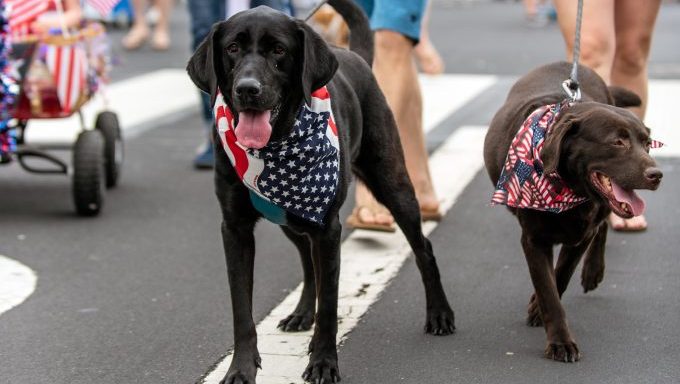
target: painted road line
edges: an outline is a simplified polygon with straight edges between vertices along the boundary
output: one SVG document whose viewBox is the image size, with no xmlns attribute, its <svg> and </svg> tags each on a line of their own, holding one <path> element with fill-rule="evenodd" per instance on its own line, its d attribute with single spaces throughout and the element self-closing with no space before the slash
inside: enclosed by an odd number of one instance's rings
<svg viewBox="0 0 680 384">
<path fill-rule="evenodd" d="M 20 304 L 34 292 L 37 282 L 37 277 L 33 270 L 22 264 L 10 258 L 0 255 L 0 315 L 14 307 Z"/>
<path fill-rule="evenodd" d="M 166 116 L 184 112 L 188 113 L 193 109 L 198 110 L 198 91 L 189 78 L 184 70 L 174 69 L 163 69 L 112 84 L 106 88 L 105 93 L 109 103 L 109 109 L 117 113 L 121 127 L 124 131 L 138 133 L 139 126 L 146 126 L 150 128 L 158 125 L 153 123 L 157 121 L 164 120 Z M 29 121 L 26 137 L 27 142 L 32 143 L 67 144 L 73 143 L 80 129 L 80 122 L 76 114 L 68 118 L 58 119 L 39 119 Z M 101 95 L 97 95 L 82 108 L 85 124 L 93 125 L 98 112 L 105 110 L 104 101 Z M 131 137 L 130 133 L 124 136 Z"/>
<path fill-rule="evenodd" d="M 433 129 L 454 111 L 460 108 L 472 99 L 487 89 L 498 81 L 497 76 L 485 75 L 444 74 L 435 76 L 423 75 L 419 76 L 423 100 L 423 126 L 426 133 Z"/>
<path fill-rule="evenodd" d="M 411 251 L 403 235 L 399 231 L 395 234 L 383 234 L 356 230 L 343 242 L 341 250 L 342 255 L 338 312 L 339 316 L 338 337 L 340 345 L 347 339 L 350 331 L 358 324 L 359 320 L 387 287 L 410 255 Z M 299 286 L 292 292 L 257 325 L 258 345 L 262 359 L 262 369 L 258 375 L 258 382 L 262 384 L 304 383 L 300 376 L 308 363 L 307 348 L 312 335 L 311 331 L 299 333 L 284 333 L 276 328 L 279 321 L 294 310 L 303 285 Z M 442 197 L 441 207 L 444 213 L 449 210 L 463 190 L 483 166 L 482 148 L 486 127 L 469 127 L 459 128 L 430 158 L 430 167 L 438 196 Z M 231 351 L 203 380 L 203 384 L 217 384 L 225 375 L 231 362 Z M 424 225 L 424 232 L 429 235 L 438 223 L 429 222 Z"/>
<path fill-rule="evenodd" d="M 678 99 L 680 96 L 680 80 L 650 80 L 648 92 L 649 96 L 648 108 L 645 120 L 646 125 L 652 129 L 652 137 L 666 144 L 663 148 L 655 149 L 651 153 L 656 157 L 680 157 L 680 123 L 674 113 L 678 107 Z"/>
<path fill-rule="evenodd" d="M 122 128 L 125 132 L 125 137 L 129 138 L 147 129 L 173 123 L 167 119 L 176 120 L 187 114 L 198 110 L 198 91 L 184 71 L 179 69 L 164 69 L 115 83 L 109 86 L 106 91 L 110 109 L 118 114 Z M 423 92 L 423 122 L 426 132 L 433 128 L 454 111 L 496 82 L 496 76 L 478 75 L 453 75 L 446 74 L 437 76 L 419 76 Z M 29 121 L 26 137 L 27 142 L 37 144 L 68 144 L 73 143 L 80 129 L 79 117 L 74 116 L 63 119 L 39 119 Z M 98 112 L 104 110 L 103 98 L 98 95 L 82 108 L 85 124 L 93 124 Z"/>
</svg>

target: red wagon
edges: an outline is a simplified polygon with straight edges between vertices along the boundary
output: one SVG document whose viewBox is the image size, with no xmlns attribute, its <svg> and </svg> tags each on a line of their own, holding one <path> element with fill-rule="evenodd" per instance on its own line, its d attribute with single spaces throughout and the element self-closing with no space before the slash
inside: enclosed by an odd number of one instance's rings
<svg viewBox="0 0 680 384">
<path fill-rule="evenodd" d="M 19 92 L 10 111 L 16 144 L 11 154 L 25 170 L 35 173 L 58 173 L 71 176 L 73 200 L 78 214 L 86 216 L 98 215 L 103 204 L 105 189 L 115 187 L 118 181 L 124 157 L 122 137 L 117 115 L 113 112 L 106 110 L 99 112 L 92 126 L 87 126 L 80 108 L 90 101 L 94 95 L 102 91 L 102 85 L 106 82 L 109 64 L 104 26 L 97 23 L 89 23 L 74 33 L 43 36 L 28 35 L 12 41 L 11 63 L 15 66 L 13 70 L 19 86 Z M 29 120 L 40 119 L 67 118 L 75 114 L 79 115 L 81 130 L 72 148 L 73 155 L 70 164 L 58 157 L 50 154 L 47 147 L 27 144 L 24 139 Z M 30 158 L 38 158 L 54 165 L 49 167 L 37 167 Z"/>
</svg>

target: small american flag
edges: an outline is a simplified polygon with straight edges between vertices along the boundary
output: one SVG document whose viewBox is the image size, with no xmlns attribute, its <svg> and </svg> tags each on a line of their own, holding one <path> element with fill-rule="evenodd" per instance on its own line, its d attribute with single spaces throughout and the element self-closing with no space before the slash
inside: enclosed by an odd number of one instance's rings
<svg viewBox="0 0 680 384">
<path fill-rule="evenodd" d="M 86 3 L 96 10 L 101 16 L 107 16 L 111 11 L 121 0 L 86 0 Z"/>
<path fill-rule="evenodd" d="M 17 31 L 24 30 L 28 30 L 29 24 L 36 20 L 41 14 L 47 10 L 49 2 L 49 0 L 6 0 L 6 4 L 9 9 L 9 22 L 10 30 L 14 35 Z"/>
<path fill-rule="evenodd" d="M 243 148 L 237 141 L 234 129 L 234 116 L 224 101 L 222 95 L 218 94 L 214 108 L 216 127 L 224 149 L 230 161 L 244 185 L 263 200 L 287 212 L 317 225 L 322 225 L 327 212 L 334 200 L 340 175 L 338 134 L 331 108 L 331 98 L 327 88 L 323 87 L 312 93 L 312 105 L 303 105 L 300 109 L 289 136 L 276 142 L 270 142 L 264 147 L 258 150 Z"/>
<path fill-rule="evenodd" d="M 651 139 L 650 148 L 653 149 L 660 148 L 664 146 L 664 143 L 661 142 L 653 139 Z"/>
<path fill-rule="evenodd" d="M 70 112 L 72 108 L 79 98 L 83 89 L 86 85 L 87 57 L 83 47 L 76 45 L 59 46 L 55 45 L 47 45 L 46 60 L 47 66 L 53 77 L 54 83 L 57 89 L 57 95 L 62 109 L 66 112 Z"/>
<path fill-rule="evenodd" d="M 512 141 L 504 167 L 497 183 L 495 192 L 492 197 L 492 204 L 503 204 L 511 207 L 532 209 L 557 213 L 570 209 L 584 202 L 586 198 L 576 195 L 573 190 L 567 187 L 559 176 L 555 174 L 547 175 L 543 174 L 543 163 L 539 156 L 545 140 L 561 111 L 568 103 L 543 106 L 537 109 L 527 118 Z"/>
</svg>

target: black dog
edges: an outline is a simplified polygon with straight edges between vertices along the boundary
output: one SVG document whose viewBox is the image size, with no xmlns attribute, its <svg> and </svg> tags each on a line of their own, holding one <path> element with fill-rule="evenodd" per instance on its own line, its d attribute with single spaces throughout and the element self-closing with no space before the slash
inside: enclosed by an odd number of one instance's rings
<svg viewBox="0 0 680 384">
<path fill-rule="evenodd" d="M 430 334 L 445 335 L 454 332 L 454 316 L 446 298 L 430 243 L 422 233 L 418 202 L 405 168 L 403 154 L 393 116 L 371 72 L 372 37 L 365 14 L 350 0 L 330 0 L 330 4 L 343 15 L 351 28 L 350 46 L 352 51 L 329 47 L 307 24 L 267 8 L 261 7 L 237 14 L 225 22 L 217 23 L 189 61 L 187 69 L 192 81 L 215 101 L 226 104 L 236 129 L 226 131 L 227 136 L 234 133 L 240 147 L 251 157 L 271 147 L 282 148 L 281 143 L 296 135 L 296 118 L 303 104 L 310 105 L 314 91 L 325 86 L 333 99 L 331 118 L 320 114 L 337 124 L 339 169 L 336 192 L 328 206 L 322 226 L 295 214 L 262 203 L 262 196 L 243 185 L 244 174 L 231 163 L 223 147 L 224 138 L 215 133 L 215 176 L 216 192 L 223 214 L 222 232 L 227 262 L 233 309 L 235 347 L 233 360 L 224 383 L 254 383 L 260 361 L 251 311 L 252 303 L 255 223 L 263 216 L 281 224 L 284 234 L 294 242 L 300 253 L 305 277 L 302 295 L 296 310 L 281 322 L 280 327 L 285 331 L 307 330 L 316 321 L 315 330 L 310 347 L 310 362 L 302 377 L 309 381 L 327 383 L 339 380 L 336 345 L 341 226 L 338 212 L 345 199 L 352 171 L 365 182 L 379 201 L 389 208 L 412 248 L 425 286 L 427 315 L 425 329 Z M 283 192 L 295 191 L 297 183 L 290 183 Z M 320 148 L 330 148 L 327 142 L 321 142 Z"/>
<path fill-rule="evenodd" d="M 590 69 L 580 66 L 579 72 L 583 101 L 564 106 L 543 144 L 541 154 L 544 175 L 552 175 L 556 172 L 575 195 L 587 199 L 571 209 L 558 213 L 522 208 L 509 208 L 517 217 L 522 229 L 521 241 L 535 290 L 529 304 L 527 323 L 532 326 L 544 325 L 547 335 L 546 357 L 560 361 L 571 362 L 579 360 L 579 351 L 569 331 L 560 299 L 579 261 L 586 254 L 582 274 L 582 285 L 585 292 L 595 289 L 603 279 L 605 242 L 608 228 L 605 220 L 611 211 L 626 219 L 642 212 L 645 203 L 632 191 L 636 189 L 658 189 L 663 174 L 648 153 L 651 143 L 650 132 L 636 116 L 621 107 L 641 105 L 640 99 L 633 93 L 617 87 L 607 87 L 601 78 Z M 494 185 L 499 182 L 511 142 L 527 117 L 540 106 L 561 103 L 566 98 L 560 87 L 561 81 L 569 77 L 571 65 L 565 62 L 547 65 L 533 71 L 521 79 L 513 86 L 505 103 L 492 120 L 485 142 L 484 155 L 487 171 Z M 557 263 L 553 270 L 553 247 L 557 244 L 562 244 Z"/>
</svg>

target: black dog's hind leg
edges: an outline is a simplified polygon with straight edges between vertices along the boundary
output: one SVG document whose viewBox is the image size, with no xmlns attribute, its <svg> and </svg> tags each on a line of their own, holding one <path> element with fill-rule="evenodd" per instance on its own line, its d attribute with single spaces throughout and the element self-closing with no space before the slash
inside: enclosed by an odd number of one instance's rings
<svg viewBox="0 0 680 384">
<path fill-rule="evenodd" d="M 441 335 L 451 334 L 455 331 L 454 317 L 441 283 L 440 276 L 430 241 L 423 235 L 419 205 L 405 165 L 396 125 L 387 105 L 375 105 L 383 98 L 377 97 L 366 113 L 364 124 L 364 135 L 361 152 L 355 164 L 355 172 L 365 183 L 376 199 L 387 207 L 404 234 L 414 253 L 425 289 L 427 317 L 424 328 L 426 333 Z M 371 116 L 371 112 L 377 114 Z"/>
<path fill-rule="evenodd" d="M 314 322 L 316 294 L 315 280 L 310 239 L 306 235 L 296 233 L 289 228 L 281 226 L 281 228 L 286 236 L 294 243 L 299 252 L 300 257 L 303 269 L 304 279 L 303 287 L 300 299 L 294 311 L 279 322 L 278 327 L 282 330 L 286 332 L 304 331 L 309 330 Z"/>
<path fill-rule="evenodd" d="M 340 375 L 338 365 L 336 341 L 337 333 L 337 311 L 339 288 L 340 256 L 341 227 L 337 213 L 332 217 L 328 217 L 329 221 L 326 227 L 310 235 L 312 239 L 312 256 L 318 301 L 315 327 L 313 336 L 309 346 L 310 358 L 309 363 L 303 374 L 304 379 L 313 383 L 324 384 L 334 383 L 340 381 Z"/>
<path fill-rule="evenodd" d="M 605 268 L 605 248 L 608 230 L 607 222 L 603 222 L 598 229 L 598 231 L 591 245 L 586 254 L 581 274 L 581 284 L 585 293 L 593 290 L 602 282 Z"/>
</svg>

